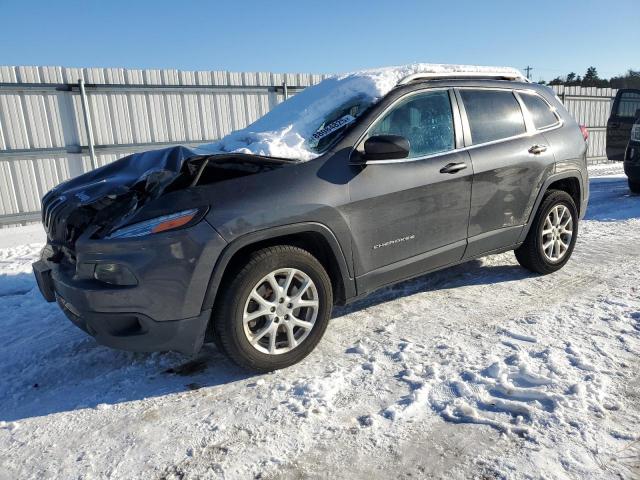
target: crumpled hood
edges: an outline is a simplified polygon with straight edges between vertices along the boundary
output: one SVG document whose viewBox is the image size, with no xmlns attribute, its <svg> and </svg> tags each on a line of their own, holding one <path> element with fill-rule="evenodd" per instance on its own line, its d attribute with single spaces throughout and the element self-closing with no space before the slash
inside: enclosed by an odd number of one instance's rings
<svg viewBox="0 0 640 480">
<path fill-rule="evenodd" d="M 280 167 L 291 161 L 243 154 L 214 154 L 182 146 L 176 146 L 163 149 L 143 152 L 130 155 L 63 183 L 53 189 L 42 198 L 42 220 L 50 243 L 71 248 L 76 239 L 89 227 L 104 233 L 111 228 L 124 223 L 143 206 L 166 192 L 192 187 L 197 183 L 209 184 Z"/>
<path fill-rule="evenodd" d="M 127 156 L 109 164 L 74 178 L 57 186 L 49 193 L 65 194 L 68 201 L 74 201 L 80 204 L 86 204 L 108 195 L 122 193 L 136 184 L 140 185 L 151 197 L 155 193 L 160 193 L 164 187 L 171 183 L 180 172 L 185 161 L 198 156 L 193 150 L 182 146 L 138 153 Z"/>
</svg>

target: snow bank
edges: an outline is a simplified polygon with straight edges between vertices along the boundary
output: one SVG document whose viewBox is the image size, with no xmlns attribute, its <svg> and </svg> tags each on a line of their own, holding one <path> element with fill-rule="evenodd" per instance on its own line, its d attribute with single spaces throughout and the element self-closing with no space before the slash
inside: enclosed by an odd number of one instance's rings
<svg viewBox="0 0 640 480">
<path fill-rule="evenodd" d="M 307 88 L 298 94 L 277 106 L 267 114 L 244 129 L 232 132 L 217 142 L 200 146 L 204 152 L 225 152 L 248 153 L 307 161 L 320 155 L 310 148 L 308 141 L 316 130 L 321 126 L 328 115 L 342 105 L 360 96 L 366 104 L 372 105 L 381 99 L 405 77 L 417 73 L 435 73 L 488 72 L 522 76 L 520 72 L 512 68 L 480 66 L 417 63 L 409 65 L 366 70 L 332 76 L 317 84 Z"/>
</svg>

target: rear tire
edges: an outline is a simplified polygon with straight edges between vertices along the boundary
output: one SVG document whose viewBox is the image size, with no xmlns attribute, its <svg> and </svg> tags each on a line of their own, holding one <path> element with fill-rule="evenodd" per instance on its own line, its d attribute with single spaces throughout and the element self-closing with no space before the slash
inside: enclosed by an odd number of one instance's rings
<svg viewBox="0 0 640 480">
<path fill-rule="evenodd" d="M 330 278 L 318 260 L 307 251 L 297 247 L 282 245 L 262 249 L 251 254 L 248 263 L 233 275 L 222 289 L 216 303 L 212 319 L 214 334 L 223 351 L 237 364 L 247 369 L 258 372 L 267 372 L 287 367 L 300 361 L 312 351 L 321 339 L 328 325 L 333 304 L 332 288 Z"/>
<path fill-rule="evenodd" d="M 633 181 L 630 179 L 628 179 L 628 183 L 630 191 L 633 193 L 640 194 L 640 182 L 634 181 Z"/>
<path fill-rule="evenodd" d="M 578 213 L 574 200 L 568 193 L 558 190 L 550 190 L 545 193 L 526 238 L 523 244 L 514 251 L 520 265 L 536 273 L 545 274 L 553 273 L 563 267 L 569 259 L 574 248 L 578 232 Z"/>
</svg>

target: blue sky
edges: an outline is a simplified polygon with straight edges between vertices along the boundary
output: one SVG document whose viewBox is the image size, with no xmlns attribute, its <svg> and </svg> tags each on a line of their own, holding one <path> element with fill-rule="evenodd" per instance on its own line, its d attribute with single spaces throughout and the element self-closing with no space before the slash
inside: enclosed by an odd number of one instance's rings
<svg viewBox="0 0 640 480">
<path fill-rule="evenodd" d="M 190 70 L 217 70 L 327 73 L 414 62 L 463 63 L 505 65 L 521 68 L 531 64 L 534 79 L 548 79 L 572 71 L 582 74 L 589 65 L 596 65 L 601 76 L 609 77 L 631 68 L 640 69 L 640 12 L 638 0 L 593 1 L 541 0 L 535 2 L 464 0 L 419 1 L 399 0 L 250 1 L 236 0 L 232 2 L 143 0 L 67 1 L 0 0 L 0 65 L 108 66 L 138 68 L 174 68 Z"/>
</svg>

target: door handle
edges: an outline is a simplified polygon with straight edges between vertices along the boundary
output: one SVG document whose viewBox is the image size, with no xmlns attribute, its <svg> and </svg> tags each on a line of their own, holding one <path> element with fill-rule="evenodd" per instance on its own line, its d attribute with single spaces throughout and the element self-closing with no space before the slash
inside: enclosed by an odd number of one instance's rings
<svg viewBox="0 0 640 480">
<path fill-rule="evenodd" d="M 530 153 L 535 155 L 543 153 L 547 150 L 548 147 L 544 145 L 534 145 L 527 151 Z"/>
<path fill-rule="evenodd" d="M 466 163 L 449 163 L 442 168 L 440 169 L 440 173 L 447 173 L 451 174 L 456 173 L 467 168 L 467 167 Z"/>
</svg>

